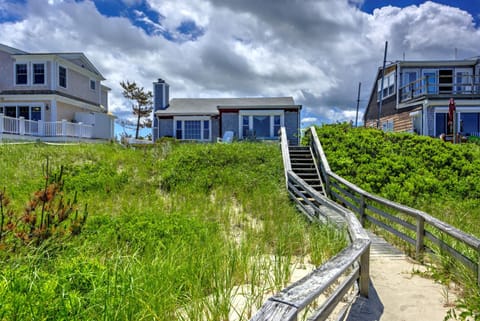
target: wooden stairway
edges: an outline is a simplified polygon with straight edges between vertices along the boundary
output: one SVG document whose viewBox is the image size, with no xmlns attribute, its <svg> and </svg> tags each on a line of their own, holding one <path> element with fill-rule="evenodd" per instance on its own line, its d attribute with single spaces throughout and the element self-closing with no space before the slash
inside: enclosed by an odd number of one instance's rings
<svg viewBox="0 0 480 321">
<path fill-rule="evenodd" d="M 299 146 L 289 146 L 289 154 L 292 171 L 307 183 L 311 187 L 324 196 L 326 196 L 323 182 L 319 173 L 317 164 L 309 147 Z M 345 222 L 342 216 L 335 211 L 319 203 L 314 198 L 307 198 L 308 203 L 304 198 L 299 197 L 295 199 L 300 203 L 301 203 L 305 209 L 307 216 L 312 220 L 319 220 L 323 222 L 332 222 L 339 225 L 343 225 Z M 320 209 L 320 213 L 315 213 L 315 212 L 308 202 L 310 202 Z M 306 194 L 305 190 L 299 185 L 294 185 L 302 194 Z"/>
<path fill-rule="evenodd" d="M 317 168 L 316 163 L 309 147 L 299 146 L 289 146 L 289 153 L 292 170 L 296 174 L 301 178 L 308 184 L 317 191 L 322 194 L 325 195 L 324 187 Z"/>
</svg>

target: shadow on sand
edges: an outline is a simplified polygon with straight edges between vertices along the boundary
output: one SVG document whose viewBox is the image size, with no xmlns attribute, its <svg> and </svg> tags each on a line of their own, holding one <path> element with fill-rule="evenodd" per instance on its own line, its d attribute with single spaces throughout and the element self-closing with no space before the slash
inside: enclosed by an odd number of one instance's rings
<svg viewBox="0 0 480 321">
<path fill-rule="evenodd" d="M 345 321 L 379 321 L 384 311 L 384 307 L 373 284 L 370 279 L 369 298 L 357 297 L 351 307 L 347 317 L 346 316 Z"/>
</svg>

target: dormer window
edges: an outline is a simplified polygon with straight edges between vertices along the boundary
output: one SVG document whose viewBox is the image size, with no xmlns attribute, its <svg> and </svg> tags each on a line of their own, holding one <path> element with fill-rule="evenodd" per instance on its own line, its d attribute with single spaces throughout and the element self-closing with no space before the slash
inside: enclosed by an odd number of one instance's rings
<svg viewBox="0 0 480 321">
<path fill-rule="evenodd" d="M 25 63 L 19 63 L 15 64 L 15 84 L 18 85 L 27 85 L 28 83 L 28 65 Z"/>
<path fill-rule="evenodd" d="M 33 69 L 33 84 L 36 85 L 41 85 L 45 84 L 45 64 L 43 63 L 33 63 L 32 67 Z"/>
</svg>

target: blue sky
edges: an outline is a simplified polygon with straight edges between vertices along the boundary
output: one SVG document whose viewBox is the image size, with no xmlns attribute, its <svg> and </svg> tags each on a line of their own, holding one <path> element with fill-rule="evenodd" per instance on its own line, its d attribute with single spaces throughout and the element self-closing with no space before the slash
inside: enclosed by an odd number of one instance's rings
<svg viewBox="0 0 480 321">
<path fill-rule="evenodd" d="M 170 98 L 290 96 L 303 106 L 302 125 L 354 120 L 355 116 L 358 82 L 362 83 L 360 119 L 373 86 L 375 72 L 382 62 L 385 41 L 389 42 L 388 60 L 413 59 L 453 59 L 455 53 L 458 59 L 480 56 L 480 0 L 444 1 L 312 0 L 94 0 L 0 0 L 0 42 L 19 49 L 32 52 L 65 51 L 81 51 L 88 57 L 107 79 L 105 84 L 112 89 L 109 102 L 110 110 L 121 120 L 129 121 L 133 119 L 128 102 L 122 98 L 119 81 L 131 80 L 150 90 L 156 78 L 162 78 L 170 83 Z"/>
</svg>

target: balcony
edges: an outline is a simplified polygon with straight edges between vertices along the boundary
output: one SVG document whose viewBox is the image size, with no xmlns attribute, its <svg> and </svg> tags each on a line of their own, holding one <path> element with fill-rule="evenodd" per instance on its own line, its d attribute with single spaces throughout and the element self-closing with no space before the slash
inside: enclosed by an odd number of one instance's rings
<svg viewBox="0 0 480 321">
<path fill-rule="evenodd" d="M 399 88 L 399 92 L 400 102 L 407 102 L 413 100 L 429 97 L 442 98 L 449 98 L 451 97 L 463 99 L 474 98 L 480 98 L 480 76 L 478 75 L 474 76 L 469 74 L 451 75 L 453 74 L 440 74 L 436 76 L 426 76 L 405 85 Z"/>
<path fill-rule="evenodd" d="M 0 113 L 0 138 L 4 135 L 18 136 L 24 138 L 32 137 L 45 138 L 49 138 L 53 140 L 72 138 L 85 138 L 87 139 L 92 138 L 93 126 L 80 123 L 73 123 L 65 120 L 52 122 L 48 122 L 40 120 L 36 121 L 28 120 L 23 117 L 17 118 L 5 116 Z"/>
</svg>

